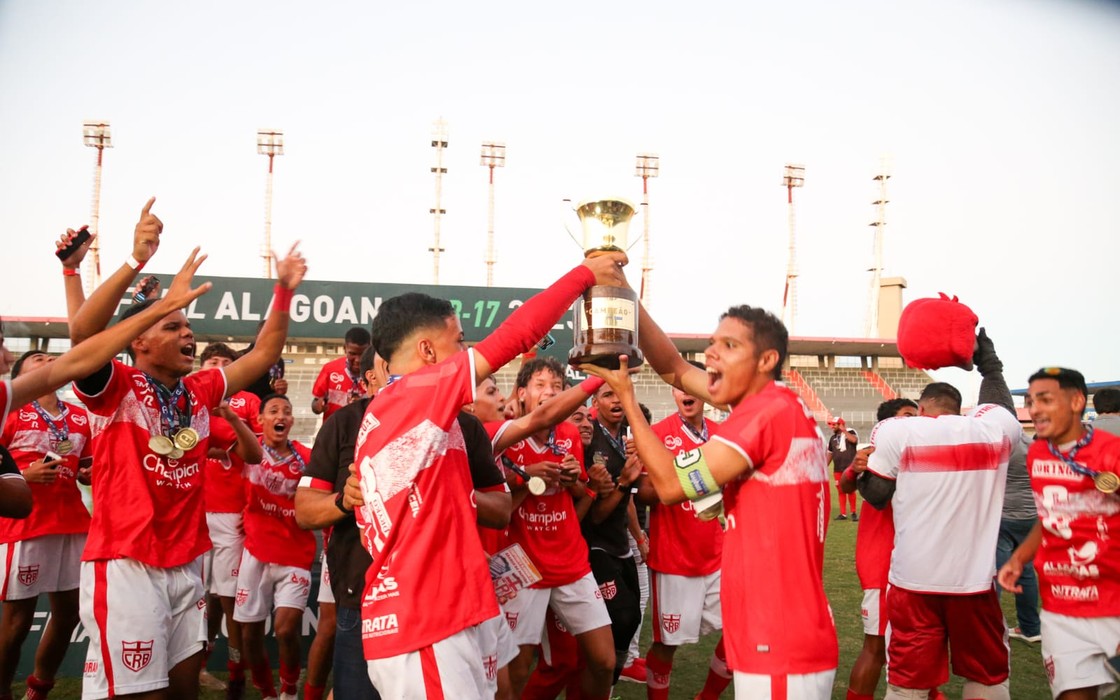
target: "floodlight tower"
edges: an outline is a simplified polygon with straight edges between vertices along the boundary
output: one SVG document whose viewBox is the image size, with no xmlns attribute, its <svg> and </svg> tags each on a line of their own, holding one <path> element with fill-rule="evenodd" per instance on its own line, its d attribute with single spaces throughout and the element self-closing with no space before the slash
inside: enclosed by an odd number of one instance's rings
<svg viewBox="0 0 1120 700">
<path fill-rule="evenodd" d="M 643 251 L 640 299 L 642 303 L 648 310 L 650 306 L 650 274 L 652 270 L 652 264 L 650 252 L 650 214 L 648 184 L 648 179 L 659 176 L 659 156 L 651 153 L 640 153 L 636 159 L 636 168 L 635 175 L 642 178 L 643 186 L 643 198 L 642 205 L 644 209 L 643 232 Z"/>
<path fill-rule="evenodd" d="M 795 228 L 796 220 L 793 194 L 794 188 L 802 187 L 804 183 L 804 166 L 799 164 L 786 164 L 782 184 L 787 190 L 788 253 L 787 272 L 783 296 L 782 319 L 786 326 L 789 334 L 793 335 L 797 309 L 797 279 L 798 275 L 796 259 L 796 245 Z"/>
<path fill-rule="evenodd" d="M 95 237 L 99 231 L 99 215 L 103 157 L 104 148 L 112 148 L 110 125 L 106 120 L 88 120 L 83 123 L 83 142 L 85 146 L 97 148 L 97 155 L 91 204 L 90 231 Z M 91 259 L 86 262 L 87 272 L 85 283 L 85 291 L 88 296 L 101 282 L 100 255 L 100 240 L 96 236 L 90 246 Z"/>
<path fill-rule="evenodd" d="M 264 239 L 261 256 L 264 263 L 264 275 L 267 279 L 271 279 L 273 274 L 273 256 L 271 238 L 271 223 L 273 196 L 273 174 L 274 156 L 283 155 L 283 132 L 273 129 L 258 129 L 257 142 L 258 154 L 268 156 L 268 166 L 265 201 L 265 216 Z"/>
<path fill-rule="evenodd" d="M 492 141 L 482 143 L 481 152 L 481 165 L 489 167 L 489 191 L 488 214 L 487 247 L 486 255 L 487 277 L 487 287 L 493 287 L 493 268 L 496 261 L 495 256 L 494 229 L 495 197 L 494 172 L 496 167 L 505 167 L 506 147 L 504 142 Z"/>
<path fill-rule="evenodd" d="M 868 307 L 865 324 L 865 337 L 873 337 L 878 329 L 878 318 L 881 278 L 883 267 L 883 235 L 886 224 L 887 182 L 891 176 L 889 159 L 885 157 L 881 159 L 879 173 L 872 180 L 878 184 L 878 198 L 871 203 L 876 206 L 876 220 L 869 225 L 875 228 L 873 247 L 873 264 L 869 270 L 872 274 L 870 282 Z"/>
<path fill-rule="evenodd" d="M 433 284 L 439 285 L 439 258 L 441 253 L 446 251 L 440 244 L 440 232 L 441 216 L 447 212 L 441 208 L 442 182 L 442 176 L 447 173 L 447 169 L 443 166 L 443 150 L 448 147 L 447 128 L 447 122 L 441 118 L 433 124 L 431 146 L 436 150 L 436 165 L 430 168 L 435 177 L 435 206 L 429 210 L 434 218 L 434 244 L 428 250 L 433 253 Z"/>
</svg>

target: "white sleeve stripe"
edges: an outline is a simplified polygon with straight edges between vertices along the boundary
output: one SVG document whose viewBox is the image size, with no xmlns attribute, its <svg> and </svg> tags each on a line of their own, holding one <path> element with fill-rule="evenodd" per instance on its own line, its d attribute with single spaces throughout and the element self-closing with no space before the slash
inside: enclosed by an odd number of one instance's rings
<svg viewBox="0 0 1120 700">
<path fill-rule="evenodd" d="M 473 348 L 467 349 L 469 361 L 468 364 L 470 374 L 469 379 L 469 383 L 471 395 L 471 402 L 475 401 L 477 394 L 477 374 L 475 362 L 475 352 Z"/>
<path fill-rule="evenodd" d="M 718 435 L 712 436 L 712 440 L 717 440 L 729 446 L 741 455 L 746 461 L 748 470 L 753 470 L 754 466 L 752 460 L 742 447 L 736 443 L 726 439 Z"/>
</svg>

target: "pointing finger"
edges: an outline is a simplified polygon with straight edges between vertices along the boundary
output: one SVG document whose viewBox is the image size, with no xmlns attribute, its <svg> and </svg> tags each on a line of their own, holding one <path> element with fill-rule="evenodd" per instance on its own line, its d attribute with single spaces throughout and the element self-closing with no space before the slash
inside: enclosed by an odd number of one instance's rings
<svg viewBox="0 0 1120 700">
<path fill-rule="evenodd" d="M 152 206 L 156 200 L 156 197 L 152 196 L 147 202 L 144 206 L 141 213 L 142 217 L 150 216 L 150 211 Z"/>
</svg>

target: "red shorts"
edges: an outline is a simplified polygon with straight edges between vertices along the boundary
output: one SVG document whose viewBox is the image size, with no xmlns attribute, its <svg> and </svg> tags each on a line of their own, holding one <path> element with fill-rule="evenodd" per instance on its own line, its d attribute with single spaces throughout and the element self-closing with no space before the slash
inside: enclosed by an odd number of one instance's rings
<svg viewBox="0 0 1120 700">
<path fill-rule="evenodd" d="M 995 588 L 984 593 L 957 595 L 918 593 L 891 586 L 887 589 L 888 643 L 888 682 L 899 687 L 913 689 L 932 689 L 948 681 L 949 647 L 952 651 L 951 665 L 954 674 L 985 685 L 996 685 L 1008 679 L 1010 658 L 1006 626 Z"/>
</svg>

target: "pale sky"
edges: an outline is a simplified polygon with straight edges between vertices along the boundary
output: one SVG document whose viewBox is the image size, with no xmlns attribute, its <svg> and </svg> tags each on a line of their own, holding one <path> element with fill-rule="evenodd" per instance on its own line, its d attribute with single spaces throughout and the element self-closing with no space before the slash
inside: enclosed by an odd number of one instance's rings
<svg viewBox="0 0 1120 700">
<path fill-rule="evenodd" d="M 432 121 L 448 121 L 441 283 L 484 285 L 487 179 L 478 151 L 487 138 L 507 142 L 507 167 L 497 172 L 498 286 L 543 287 L 579 261 L 580 253 L 563 229 L 562 200 L 615 195 L 641 201 L 641 181 L 633 175 L 637 152 L 659 153 L 662 175 L 651 183 L 654 317 L 670 332 L 709 333 L 726 306 L 746 302 L 780 312 L 787 243 L 783 164 L 805 163 L 805 186 L 796 193 L 800 273 L 797 335 L 854 337 L 863 334 L 871 262 L 876 172 L 881 155 L 892 159 L 883 274 L 908 279 L 907 300 L 946 291 L 973 307 L 997 344 L 1013 388 L 1042 364 L 1080 368 L 1091 382 L 1120 378 L 1114 350 L 1118 335 L 1107 290 L 1120 248 L 1120 5 L 1069 0 L 982 0 L 729 3 L 600 2 L 532 3 L 59 2 L 0 0 L 0 220 L 5 252 L 0 284 L 0 315 L 66 315 L 53 241 L 62 231 L 89 222 L 94 150 L 81 146 L 81 124 L 87 117 L 111 121 L 114 148 L 106 152 L 101 213 L 103 271 L 126 259 L 138 210 L 151 194 L 167 228 L 153 271 L 172 271 L 195 244 L 211 255 L 202 271 L 225 276 L 260 276 L 266 160 L 255 152 L 258 127 L 283 129 L 286 153 L 276 163 L 273 241 L 278 250 L 301 238 L 313 279 L 432 283 Z M 976 380 L 952 371 L 945 375 L 969 393 Z M 631 281 L 638 285 L 641 245 L 632 250 Z"/>
</svg>

